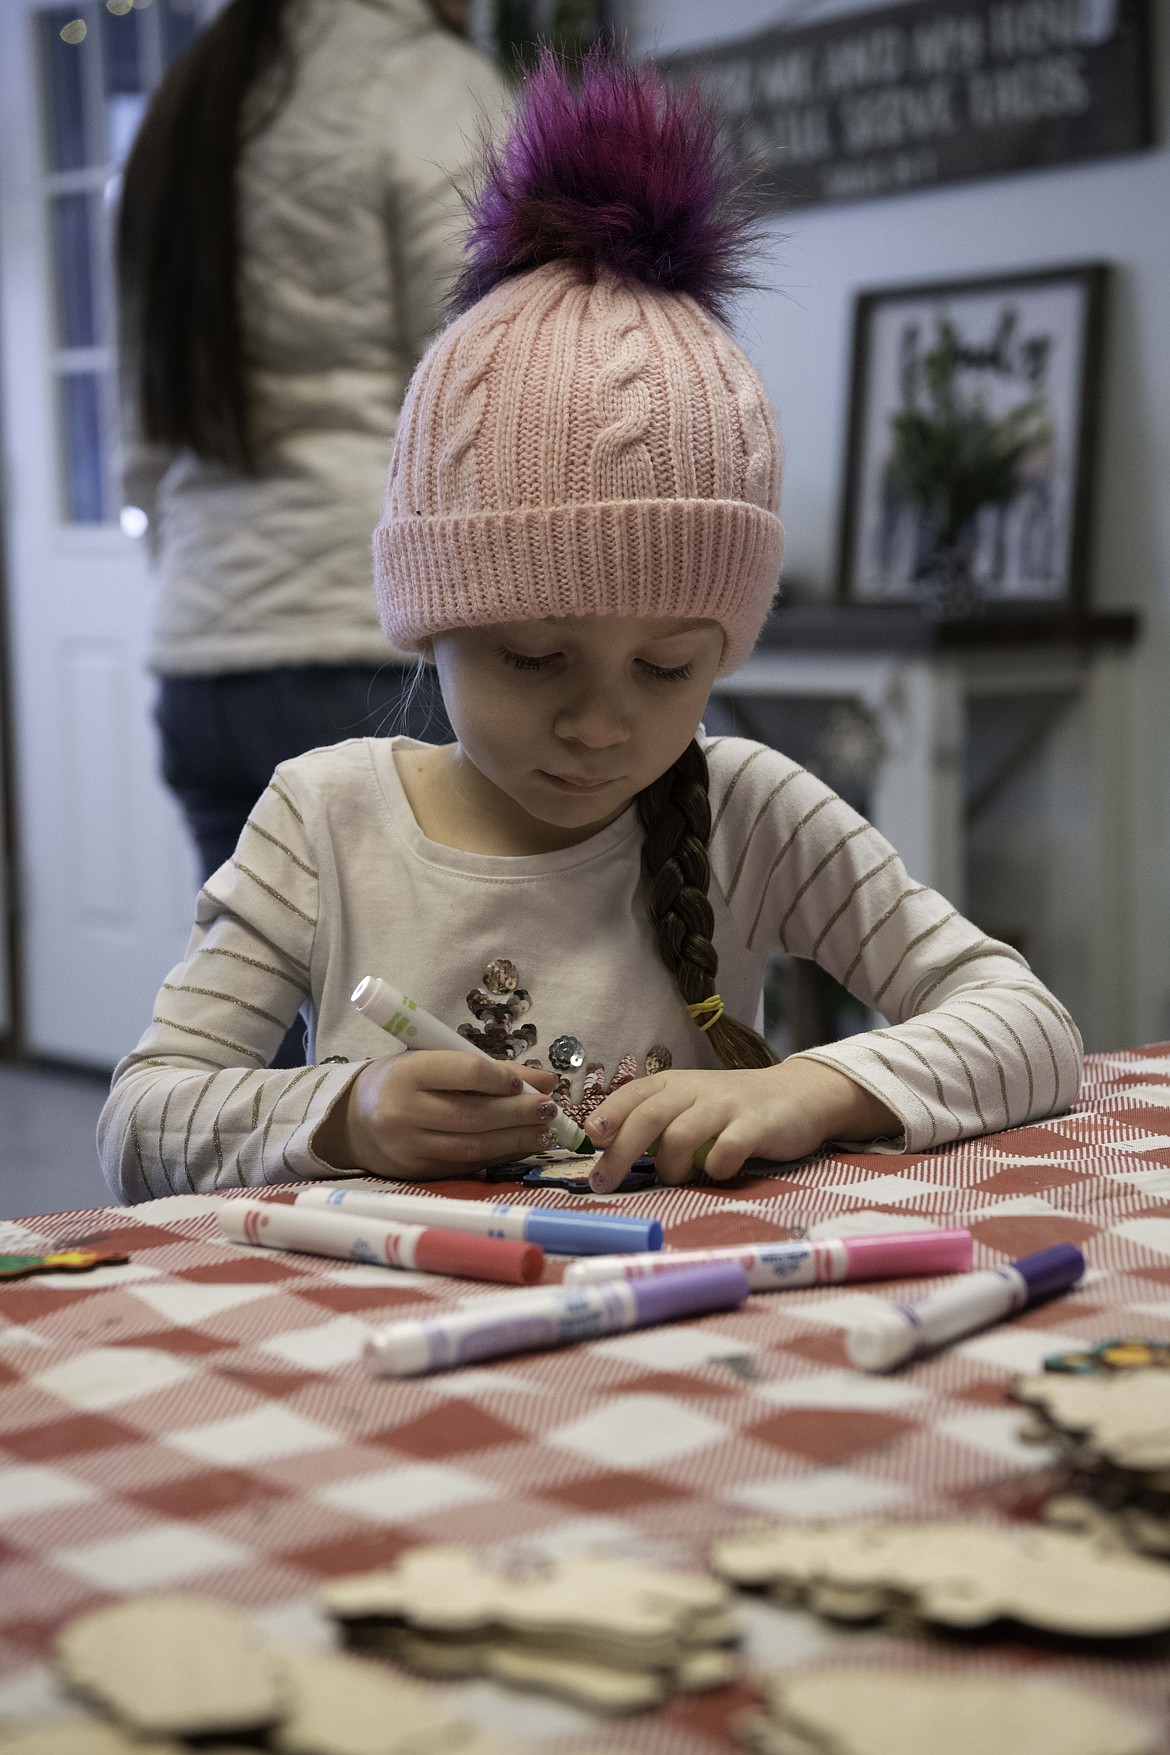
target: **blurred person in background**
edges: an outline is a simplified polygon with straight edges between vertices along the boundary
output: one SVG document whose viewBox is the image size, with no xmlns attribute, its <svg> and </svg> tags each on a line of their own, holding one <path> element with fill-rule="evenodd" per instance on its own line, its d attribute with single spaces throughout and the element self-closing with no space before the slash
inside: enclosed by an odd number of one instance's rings
<svg viewBox="0 0 1170 1755">
<path fill-rule="evenodd" d="M 370 543 L 403 394 L 458 272 L 463 215 L 457 184 L 503 100 L 496 70 L 464 40 L 469 0 L 231 0 L 158 89 L 126 167 L 117 246 L 126 424 L 125 501 L 147 513 L 159 584 L 149 658 L 160 679 L 157 712 L 164 778 L 183 806 L 205 878 L 232 855 L 246 819 L 279 762 L 313 747 L 386 728 L 442 742 L 452 735 L 439 698 L 416 699 L 413 664 L 388 649 L 374 613 Z"/>
</svg>

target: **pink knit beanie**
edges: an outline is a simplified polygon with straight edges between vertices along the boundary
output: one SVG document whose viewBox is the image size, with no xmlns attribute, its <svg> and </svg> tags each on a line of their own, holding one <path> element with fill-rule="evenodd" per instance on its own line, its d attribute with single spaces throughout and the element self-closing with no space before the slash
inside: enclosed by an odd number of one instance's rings
<svg viewBox="0 0 1170 1755">
<path fill-rule="evenodd" d="M 732 180 L 711 116 L 694 93 L 671 93 L 649 72 L 594 58 L 575 88 L 548 55 L 523 89 L 511 132 L 501 151 L 487 150 L 484 187 L 473 205 L 468 264 L 455 297 L 465 308 L 433 341 L 415 373 L 403 407 L 374 545 L 376 597 L 383 631 L 397 649 L 425 652 L 434 633 L 460 627 L 562 616 L 660 616 L 715 619 L 726 633 L 721 672 L 733 671 L 752 650 L 777 589 L 784 536 L 778 515 L 781 457 L 774 417 L 760 379 L 719 320 L 738 275 L 749 226 L 735 211 Z"/>
</svg>

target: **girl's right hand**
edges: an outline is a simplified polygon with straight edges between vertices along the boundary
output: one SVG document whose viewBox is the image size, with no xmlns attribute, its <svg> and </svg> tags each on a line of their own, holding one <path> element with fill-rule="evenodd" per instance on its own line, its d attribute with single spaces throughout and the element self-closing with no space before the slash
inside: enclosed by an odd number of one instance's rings
<svg viewBox="0 0 1170 1755">
<path fill-rule="evenodd" d="M 554 1072 L 533 1068 L 518 1069 L 516 1063 L 496 1061 L 485 1055 L 419 1049 L 369 1063 L 313 1135 L 313 1152 L 332 1169 L 358 1170 L 389 1178 L 424 1180 L 456 1176 L 494 1161 L 522 1157 L 541 1149 L 556 1107 L 545 1096 L 557 1083 Z"/>
</svg>

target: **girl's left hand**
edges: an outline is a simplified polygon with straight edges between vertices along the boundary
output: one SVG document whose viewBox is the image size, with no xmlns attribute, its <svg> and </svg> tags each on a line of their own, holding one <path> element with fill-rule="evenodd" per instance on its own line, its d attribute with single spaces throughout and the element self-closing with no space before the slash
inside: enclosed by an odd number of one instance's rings
<svg viewBox="0 0 1170 1755">
<path fill-rule="evenodd" d="M 844 1074 L 817 1061 L 795 1057 L 772 1068 L 742 1070 L 673 1070 L 631 1081 L 607 1098 L 584 1122 L 586 1132 L 601 1152 L 589 1180 L 594 1193 L 609 1193 L 620 1185 L 634 1161 L 658 1140 L 655 1155 L 659 1184 L 676 1185 L 695 1179 L 694 1154 L 712 1140 L 703 1167 L 707 1176 L 720 1182 L 733 1178 L 751 1156 L 783 1161 L 803 1158 L 829 1139 L 865 1140 L 900 1135 L 903 1125 L 884 1103 Z"/>
</svg>

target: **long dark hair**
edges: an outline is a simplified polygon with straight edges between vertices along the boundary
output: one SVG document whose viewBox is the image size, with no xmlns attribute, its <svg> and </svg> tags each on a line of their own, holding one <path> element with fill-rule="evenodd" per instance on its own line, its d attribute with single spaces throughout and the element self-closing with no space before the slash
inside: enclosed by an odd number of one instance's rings
<svg viewBox="0 0 1170 1755">
<path fill-rule="evenodd" d="M 652 920 L 657 931 L 660 953 L 688 1007 L 715 996 L 719 958 L 712 940 L 714 917 L 708 893 L 710 877 L 708 848 L 711 826 L 708 766 L 699 743 L 692 741 L 674 765 L 637 796 L 637 807 L 644 832 L 642 866 Z M 725 1012 L 705 1031 L 720 1062 L 727 1068 L 760 1068 L 775 1064 L 777 1058 L 763 1037 Z"/>
<path fill-rule="evenodd" d="M 241 146 L 273 119 L 290 90 L 295 70 L 283 26 L 290 0 L 232 0 L 165 77 L 148 110 L 125 171 L 117 244 L 121 339 L 134 365 L 140 426 L 146 441 L 193 451 L 202 458 L 250 474 L 254 469 L 238 297 L 237 163 Z M 245 103 L 253 86 L 276 70 L 269 101 L 245 117 Z"/>
</svg>

